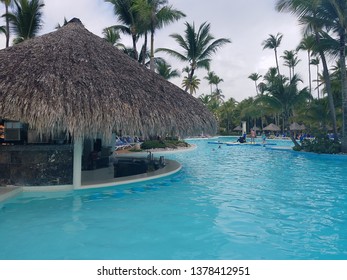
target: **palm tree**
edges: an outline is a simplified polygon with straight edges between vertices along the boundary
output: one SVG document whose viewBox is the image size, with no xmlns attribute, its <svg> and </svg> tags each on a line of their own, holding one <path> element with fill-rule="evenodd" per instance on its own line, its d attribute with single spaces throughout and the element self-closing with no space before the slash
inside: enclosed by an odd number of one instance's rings
<svg viewBox="0 0 347 280">
<path fill-rule="evenodd" d="M 311 102 L 309 104 L 304 117 L 306 118 L 307 122 L 311 123 L 312 127 L 317 129 L 318 130 L 322 129 L 326 130 L 328 124 L 330 119 L 329 114 L 329 110 L 328 101 L 325 97 L 320 99 L 315 99 Z"/>
<path fill-rule="evenodd" d="M 253 82 L 254 80 L 256 91 L 257 96 L 259 92 L 258 93 L 258 88 L 257 81 L 263 76 L 258 74 L 258 73 L 253 73 L 247 77 L 252 80 Z"/>
<path fill-rule="evenodd" d="M 106 0 L 104 1 L 113 4 L 114 13 L 118 19 L 123 25 L 115 25 L 111 27 L 118 30 L 124 34 L 130 35 L 132 39 L 132 46 L 133 50 L 132 53 L 132 57 L 137 61 L 139 57 L 136 44 L 138 40 L 140 35 L 144 32 L 143 29 L 143 23 L 140 18 L 137 12 L 132 8 L 135 0 Z"/>
<path fill-rule="evenodd" d="M 120 36 L 119 31 L 115 29 L 112 27 L 107 27 L 109 28 L 104 28 L 102 32 L 105 40 L 110 43 L 114 46 L 120 49 L 125 49 L 125 46 L 121 43 L 120 42 Z"/>
<path fill-rule="evenodd" d="M 259 89 L 260 95 L 263 95 L 266 90 L 266 84 L 264 82 L 260 82 L 257 87 L 258 91 Z"/>
<path fill-rule="evenodd" d="M 341 82 L 342 102 L 343 122 L 341 142 L 341 151 L 345 153 L 347 152 L 347 80 L 346 73 L 347 75 L 346 64 L 346 44 L 347 40 L 346 36 L 347 24 L 347 4 L 345 0 L 331 0 L 329 1 L 322 1 L 322 18 L 327 20 L 326 21 L 325 25 L 328 30 L 331 29 L 338 35 L 339 47 L 339 59 L 341 75 Z"/>
<path fill-rule="evenodd" d="M 169 49 L 165 48 L 161 48 L 156 51 L 164 52 L 175 57 L 184 62 L 189 62 L 189 72 L 186 78 L 189 80 L 193 80 L 194 75 L 196 69 L 203 68 L 209 71 L 211 59 L 212 54 L 216 53 L 218 49 L 227 43 L 231 43 L 230 39 L 222 38 L 216 40 L 210 33 L 210 24 L 206 23 L 206 22 L 201 25 L 196 33 L 194 22 L 192 25 L 187 22 L 185 22 L 186 28 L 184 38 L 180 35 L 175 33 L 170 35 L 179 45 L 183 49 L 184 53 L 182 54 L 176 51 Z M 184 91 L 188 91 L 188 83 Z"/>
<path fill-rule="evenodd" d="M 331 88 L 331 83 L 328 66 L 325 54 L 326 48 L 322 48 L 322 37 L 325 33 L 324 30 L 324 26 L 323 22 L 326 22 L 319 17 L 322 10 L 321 5 L 323 1 L 311 1 L 289 0 L 278 0 L 276 4 L 276 9 L 281 12 L 287 11 L 297 15 L 300 23 L 306 27 L 306 31 L 307 33 L 311 32 L 315 39 L 315 52 L 319 53 L 321 60 L 323 68 L 323 73 L 325 84 L 325 88 L 328 95 L 329 105 L 333 127 L 334 133 L 334 139 L 337 143 L 338 139 L 337 129 L 336 114 L 335 109 L 334 100 Z"/>
<path fill-rule="evenodd" d="M 318 99 L 320 98 L 319 81 L 319 66 L 320 62 L 319 57 L 315 57 L 317 58 L 313 58 L 310 60 L 310 64 L 313 65 L 317 66 L 316 67 L 316 75 L 317 89 L 317 93 Z"/>
<path fill-rule="evenodd" d="M 9 21 L 13 31 L 17 37 L 14 39 L 14 43 L 19 43 L 23 41 L 36 36 L 41 28 L 43 23 L 42 18 L 43 17 L 42 10 L 44 6 L 43 1 L 39 0 L 14 0 L 14 8 L 13 12 L 8 14 Z"/>
<path fill-rule="evenodd" d="M 199 80 L 195 74 L 193 77 L 191 77 L 188 75 L 189 76 L 185 76 L 182 82 L 182 86 L 187 90 L 185 91 L 189 90 L 189 92 L 192 96 L 196 92 L 199 87 L 200 83 L 200 78 Z"/>
<path fill-rule="evenodd" d="M 272 107 L 279 108 L 283 118 L 283 128 L 287 128 L 289 132 L 289 119 L 293 114 L 296 108 L 312 98 L 306 87 L 300 90 L 298 88 L 298 83 L 302 82 L 296 73 L 290 80 L 284 79 L 283 77 L 277 76 L 273 82 L 268 86 L 268 93 L 260 97 L 259 100 L 272 106 Z M 291 138 L 295 146 L 300 146 L 299 145 L 291 134 Z"/>
<path fill-rule="evenodd" d="M 216 75 L 215 75 L 212 80 L 212 84 L 215 85 L 216 89 L 215 88 L 215 92 L 220 92 L 218 91 L 222 92 L 221 91 L 218 86 L 220 83 L 224 81 L 223 79 Z"/>
<path fill-rule="evenodd" d="M 213 88 L 212 90 L 212 86 L 214 78 L 216 75 L 214 71 L 208 71 L 207 76 L 206 76 L 203 78 L 207 80 L 209 85 L 210 85 L 210 92 L 212 95 Z"/>
<path fill-rule="evenodd" d="M 208 95 L 202 94 L 198 97 L 204 105 L 208 108 L 210 112 L 212 112 L 215 116 L 217 120 L 220 120 L 218 114 L 218 109 L 220 108 L 220 104 L 212 95 Z"/>
<path fill-rule="evenodd" d="M 295 70 L 294 70 L 297 65 L 300 61 L 297 56 L 296 52 L 293 50 L 290 51 L 286 50 L 285 49 L 283 57 L 282 55 L 281 57 L 284 59 L 284 65 L 288 67 L 289 69 L 289 78 L 291 79 L 295 74 Z"/>
<path fill-rule="evenodd" d="M 216 75 L 214 71 L 208 71 L 208 75 L 203 78 L 209 81 L 208 82 L 211 88 L 211 94 L 215 93 L 219 94 L 220 89 L 218 87 L 219 84 L 224 81 L 224 80 L 217 75 Z M 215 90 L 213 93 L 212 86 L 213 85 L 215 85 Z"/>
<path fill-rule="evenodd" d="M 275 53 L 275 57 L 277 70 L 279 75 L 280 75 L 278 59 L 277 52 L 277 50 L 281 43 L 283 36 L 283 34 L 279 33 L 278 33 L 275 35 L 270 34 L 268 39 L 264 40 L 262 44 L 263 45 L 263 49 L 273 49 Z"/>
<path fill-rule="evenodd" d="M 264 82 L 266 86 L 266 89 L 273 86 L 274 84 L 278 82 L 278 76 L 277 69 L 275 67 L 271 67 L 264 76 Z"/>
<path fill-rule="evenodd" d="M 222 103 L 223 103 L 225 97 L 222 93 L 222 90 L 217 88 L 216 89 L 212 94 L 212 98 L 213 98 L 221 104 Z"/>
<path fill-rule="evenodd" d="M 297 47 L 296 50 L 298 51 L 302 50 L 307 51 L 308 63 L 309 84 L 309 90 L 312 94 L 312 82 L 311 73 L 311 69 L 310 65 L 312 64 L 311 61 L 311 55 L 314 48 L 315 42 L 314 36 L 310 35 L 311 36 L 305 36 L 301 41 Z"/>
<path fill-rule="evenodd" d="M 202 102 L 202 103 L 206 105 L 207 106 L 211 100 L 211 95 L 208 95 L 202 94 L 198 97 Z"/>
<path fill-rule="evenodd" d="M 179 77 L 180 75 L 179 71 L 177 69 L 173 70 L 170 64 L 169 64 L 163 59 L 157 59 L 156 62 L 156 72 L 167 80 L 170 80 L 168 79 Z"/>
<path fill-rule="evenodd" d="M 232 129 L 232 125 L 234 122 L 235 116 L 234 112 L 235 112 L 237 102 L 232 98 L 230 98 L 230 99 L 223 103 L 218 109 L 218 117 L 220 124 L 221 129 L 222 127 L 225 128 L 227 135 L 230 135 L 230 133 Z"/>
<path fill-rule="evenodd" d="M 4 26 L 0 26 L 0 33 L 5 34 L 6 34 L 6 27 Z"/>
<path fill-rule="evenodd" d="M 170 23 L 174 22 L 186 16 L 183 12 L 172 8 L 172 6 L 168 6 L 168 0 L 135 0 L 135 1 L 132 7 L 139 15 L 144 23 L 148 26 L 151 36 L 150 45 L 151 43 L 150 52 L 150 69 L 154 71 L 154 37 L 155 31 L 160 29 L 166 25 Z"/>
<path fill-rule="evenodd" d="M 280 78 L 280 77 L 277 72 L 277 68 L 275 67 L 271 67 L 264 76 L 264 79 L 261 85 L 262 94 L 256 98 L 256 105 L 261 104 L 266 107 L 266 106 L 271 107 L 271 115 L 273 115 L 274 121 L 276 125 L 279 125 L 280 121 L 280 117 L 279 116 L 281 113 L 282 107 L 281 109 L 281 104 L 278 102 L 270 102 L 272 103 L 267 102 L 266 98 L 266 96 L 264 101 L 262 96 L 266 95 L 274 89 L 280 87 L 283 83 Z M 282 80 L 285 80 L 284 76 Z"/>
<path fill-rule="evenodd" d="M 6 21 L 6 25 L 4 29 L 3 30 L 4 35 L 5 33 L 6 39 L 6 48 L 9 47 L 10 33 L 10 26 L 9 17 L 8 19 L 7 15 L 9 12 L 9 6 L 11 5 L 12 1 L 13 0 L 0 0 L 5 6 L 5 16 L 4 14 Z"/>
</svg>

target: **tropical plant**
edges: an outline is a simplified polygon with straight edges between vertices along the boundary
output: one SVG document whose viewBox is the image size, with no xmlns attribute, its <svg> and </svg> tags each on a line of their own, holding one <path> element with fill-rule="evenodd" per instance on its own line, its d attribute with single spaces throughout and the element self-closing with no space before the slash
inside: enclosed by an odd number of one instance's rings
<svg viewBox="0 0 347 280">
<path fill-rule="evenodd" d="M 295 74 L 295 68 L 300 61 L 297 56 L 297 55 L 296 51 L 292 50 L 291 51 L 285 50 L 283 56 L 281 56 L 284 60 L 284 66 L 287 66 L 289 69 L 289 79 L 291 79 Z"/>
<path fill-rule="evenodd" d="M 6 34 L 6 27 L 4 26 L 0 26 L 0 33 L 5 34 Z"/>
<path fill-rule="evenodd" d="M 256 126 L 257 120 L 257 119 L 262 117 L 262 113 L 259 106 L 256 106 L 255 101 L 256 100 L 252 97 L 243 100 L 243 107 L 241 111 L 241 115 L 242 119 L 247 121 L 248 123 L 248 127 L 252 127 Z"/>
<path fill-rule="evenodd" d="M 143 23 L 147 26 L 146 30 L 150 31 L 151 36 L 150 43 L 150 69 L 154 71 L 155 66 L 154 59 L 154 37 L 155 31 L 160 29 L 166 25 L 170 23 L 174 22 L 180 19 L 186 15 L 182 12 L 173 8 L 172 6 L 168 6 L 168 0 L 135 0 L 132 6 L 132 8 L 138 15 L 141 19 Z"/>
<path fill-rule="evenodd" d="M 256 73 L 253 73 L 247 77 L 252 80 L 253 82 L 254 80 L 256 91 L 257 96 L 259 92 L 258 90 L 258 86 L 257 82 L 262 76 L 260 74 Z"/>
<path fill-rule="evenodd" d="M 312 64 L 311 62 L 311 58 L 312 52 L 314 49 L 315 44 L 315 40 L 313 36 L 312 35 L 308 35 L 304 37 L 299 44 L 296 49 L 298 51 L 302 50 L 307 51 L 308 65 L 308 71 L 309 79 L 308 77 L 309 83 L 309 90 L 311 94 L 312 92 L 312 84 L 311 69 L 310 65 Z"/>
<path fill-rule="evenodd" d="M 247 123 L 247 127 L 252 127 L 256 124 L 256 120 L 259 116 L 257 109 L 255 105 L 255 99 L 252 97 L 251 97 L 244 99 L 238 103 L 236 108 L 235 109 L 235 114 L 238 114 L 237 122 L 236 123 L 238 124 L 244 121 Z"/>
<path fill-rule="evenodd" d="M 207 106 L 211 100 L 211 95 L 209 95 L 201 94 L 198 98 L 200 99 L 203 104 Z"/>
<path fill-rule="evenodd" d="M 283 36 L 283 34 L 279 33 L 278 33 L 275 35 L 270 34 L 268 39 L 264 40 L 262 44 L 263 45 L 263 49 L 273 49 L 275 54 L 276 65 L 278 74 L 280 75 L 279 65 L 278 60 L 277 50 L 281 43 Z"/>
<path fill-rule="evenodd" d="M 217 87 L 213 93 L 212 91 L 212 96 L 217 102 L 221 104 L 222 103 L 223 103 L 225 97 L 222 93 L 222 90 L 218 88 Z"/>
<path fill-rule="evenodd" d="M 322 98 L 320 99 L 315 99 L 311 102 L 307 104 L 307 107 L 303 115 L 303 119 L 304 118 L 306 123 L 310 123 L 311 125 L 311 129 L 313 129 L 317 131 L 327 131 L 328 124 L 329 126 L 330 124 L 330 119 L 329 115 L 330 115 L 328 102 L 327 98 Z"/>
<path fill-rule="evenodd" d="M 113 4 L 114 13 L 118 19 L 122 24 L 120 25 L 116 25 L 112 26 L 113 29 L 118 30 L 124 34 L 130 35 L 132 39 L 132 56 L 135 60 L 139 60 L 139 55 L 137 49 L 137 45 L 136 45 L 140 35 L 144 33 L 143 27 L 143 23 L 140 18 L 139 14 L 132 8 L 135 0 L 106 0 L 104 1 Z"/>
<path fill-rule="evenodd" d="M 316 66 L 316 81 L 317 85 L 316 83 L 317 95 L 318 99 L 320 98 L 319 81 L 319 66 L 320 62 L 319 57 L 315 57 L 317 58 L 312 58 L 310 61 L 310 65 L 312 65 Z"/>
<path fill-rule="evenodd" d="M 5 27 L 3 27 L 1 28 L 1 32 L 5 34 L 6 38 L 6 48 L 9 47 L 10 33 L 10 21 L 7 15 L 8 15 L 9 11 L 9 8 L 12 2 L 12 0 L 0 0 L 5 6 L 5 14 L 3 16 L 5 17 L 6 23 Z"/>
<path fill-rule="evenodd" d="M 189 63 L 189 71 L 188 76 L 184 78 L 187 81 L 193 81 L 193 79 L 196 69 L 204 68 L 208 71 L 210 67 L 211 57 L 218 49 L 227 43 L 231 42 L 230 40 L 225 38 L 215 39 L 210 33 L 210 24 L 205 22 L 199 27 L 198 31 L 196 31 L 194 22 L 192 25 L 187 22 L 185 24 L 186 28 L 184 37 L 176 33 L 170 35 L 179 45 L 183 50 L 183 55 L 177 51 L 166 48 L 161 48 L 157 50 L 157 51 L 166 53 L 175 57 L 183 62 Z M 186 86 L 184 91 L 188 91 L 190 83 L 183 82 Z"/>
<path fill-rule="evenodd" d="M 219 92 L 220 90 L 218 86 L 221 82 L 224 82 L 224 80 L 218 76 L 216 75 L 215 75 L 212 80 L 213 85 L 215 85 L 215 92 Z"/>
<path fill-rule="evenodd" d="M 185 76 L 182 82 L 182 87 L 186 88 L 185 89 L 185 91 L 189 90 L 189 92 L 192 96 L 196 92 L 199 87 L 201 80 L 195 75 L 192 77 L 189 76 Z"/>
<path fill-rule="evenodd" d="M 303 149 L 304 151 L 318 153 L 332 154 L 336 154 L 341 152 L 341 144 L 336 142 L 336 141 L 331 140 L 326 134 L 318 134 L 313 140 L 305 139 L 304 139 L 301 147 L 296 150 L 300 150 Z"/>
<path fill-rule="evenodd" d="M 167 80 L 174 78 L 181 76 L 180 75 L 179 71 L 177 69 L 173 70 L 171 65 L 167 63 L 164 59 L 157 59 L 155 60 L 156 68 L 156 72 Z"/>
<path fill-rule="evenodd" d="M 210 92 L 212 95 L 213 88 L 212 90 L 213 81 L 215 74 L 213 71 L 208 71 L 207 76 L 206 76 L 203 78 L 207 80 L 209 85 L 210 85 Z"/>
<path fill-rule="evenodd" d="M 211 89 L 211 94 L 214 95 L 219 96 L 221 93 L 221 91 L 218 86 L 220 83 L 224 81 L 224 80 L 217 75 L 216 75 L 214 71 L 208 71 L 208 75 L 203 78 L 207 80 L 208 80 L 208 84 L 210 85 Z M 213 85 L 215 86 L 215 90 L 213 92 L 212 88 L 212 84 Z"/>
<path fill-rule="evenodd" d="M 306 87 L 300 90 L 298 88 L 298 83 L 302 82 L 296 73 L 290 80 L 283 77 L 279 76 L 274 77 L 268 84 L 267 93 L 258 98 L 262 103 L 266 103 L 270 106 L 279 109 L 283 119 L 283 128 L 289 130 L 289 120 L 293 115 L 296 108 L 312 98 Z M 295 145 L 295 146 L 299 146 L 299 145 L 291 134 L 291 138 Z"/>
<path fill-rule="evenodd" d="M 326 0 L 322 2 L 323 10 L 322 14 L 322 18 L 326 20 L 325 25 L 328 30 L 331 29 L 334 33 L 338 35 L 338 39 L 339 45 L 338 49 L 339 53 L 339 59 L 341 75 L 340 74 L 341 82 L 342 102 L 343 122 L 341 142 L 341 148 L 342 152 L 347 153 L 347 83 L 346 56 L 346 46 L 347 38 L 346 40 L 347 20 L 347 4 L 345 0 Z"/>
<path fill-rule="evenodd" d="M 236 121 L 235 111 L 237 104 L 237 102 L 232 97 L 225 102 L 218 108 L 218 117 L 220 124 L 220 128 L 226 133 L 224 134 L 230 135 L 232 131 L 233 125 Z"/>
<path fill-rule="evenodd" d="M 125 49 L 125 46 L 121 43 L 120 42 L 121 37 L 120 36 L 119 31 L 115 29 L 112 27 L 107 27 L 109 28 L 104 28 L 102 33 L 104 37 L 105 40 L 110 43 L 114 46 L 120 49 Z"/>
<path fill-rule="evenodd" d="M 324 30 L 324 26 L 327 21 L 325 16 L 322 17 L 322 11 L 325 11 L 322 8 L 322 3 L 330 0 L 323 1 L 323 0 L 316 1 L 282 0 L 278 0 L 276 4 L 276 9 L 281 12 L 287 11 L 292 13 L 298 16 L 300 23 L 306 27 L 306 32 L 313 35 L 315 39 L 315 52 L 319 53 L 323 68 L 323 73 L 325 84 L 325 88 L 328 95 L 329 105 L 330 112 L 333 125 L 334 135 L 334 140 L 338 141 L 337 127 L 335 107 L 331 87 L 331 83 L 325 51 L 328 49 L 322 44 L 322 40 L 326 34 Z"/>
<path fill-rule="evenodd" d="M 39 0 L 14 0 L 14 7 L 12 13 L 7 14 L 12 30 L 16 36 L 14 40 L 15 44 L 36 36 L 42 27 L 43 21 L 43 15 L 42 10 L 44 6 L 43 1 Z"/>
</svg>

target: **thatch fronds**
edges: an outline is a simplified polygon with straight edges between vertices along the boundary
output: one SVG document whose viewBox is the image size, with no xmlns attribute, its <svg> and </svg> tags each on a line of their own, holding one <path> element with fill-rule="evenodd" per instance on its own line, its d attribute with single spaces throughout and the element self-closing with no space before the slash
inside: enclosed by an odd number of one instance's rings
<svg viewBox="0 0 347 280">
<path fill-rule="evenodd" d="M 200 101 L 151 71 L 143 67 L 113 46 L 97 36 L 86 30 L 79 20 L 74 19 L 67 25 L 54 32 L 28 40 L 12 47 L 0 51 L 0 117 L 28 123 L 41 133 L 54 133 L 60 130 L 65 130 L 74 137 L 89 137 L 94 138 L 98 135 L 108 139 L 112 132 L 121 130 L 124 134 L 145 136 L 152 135 L 176 134 L 182 136 L 202 134 L 216 134 L 216 122 L 214 118 Z"/>
<path fill-rule="evenodd" d="M 269 124 L 269 125 L 263 128 L 263 131 L 280 131 L 281 129 L 276 125 L 272 123 Z"/>
</svg>

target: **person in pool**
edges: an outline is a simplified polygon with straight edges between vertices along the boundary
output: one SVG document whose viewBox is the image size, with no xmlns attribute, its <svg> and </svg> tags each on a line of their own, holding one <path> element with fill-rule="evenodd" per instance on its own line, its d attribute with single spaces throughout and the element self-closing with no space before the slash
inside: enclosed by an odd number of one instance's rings
<svg viewBox="0 0 347 280">
<path fill-rule="evenodd" d="M 253 143 L 254 145 L 255 141 L 256 133 L 254 129 L 251 129 L 251 143 Z"/>
<path fill-rule="evenodd" d="M 237 141 L 237 142 L 242 143 L 246 143 L 246 140 L 244 136 L 240 136 Z"/>
<path fill-rule="evenodd" d="M 266 135 L 263 131 L 261 138 L 262 136 L 262 144 L 265 145 L 266 143 Z"/>
</svg>

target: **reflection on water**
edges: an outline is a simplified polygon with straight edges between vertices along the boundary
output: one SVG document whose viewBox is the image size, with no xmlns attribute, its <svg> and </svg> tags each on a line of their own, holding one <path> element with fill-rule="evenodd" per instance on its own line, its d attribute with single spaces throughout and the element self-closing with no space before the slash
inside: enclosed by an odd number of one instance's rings
<svg viewBox="0 0 347 280">
<path fill-rule="evenodd" d="M 50 194 L 23 194 L 0 205 L 0 259 L 347 259 L 347 188 L 345 183 L 347 179 L 347 160 L 343 157 L 305 154 L 274 150 L 259 146 L 251 147 L 222 145 L 221 149 L 217 149 L 206 140 L 192 141 L 199 147 L 191 152 L 164 155 L 182 162 L 183 168 L 179 173 L 165 178 L 134 184 L 103 189 Z M 289 147 L 291 142 L 271 142 Z"/>
</svg>

